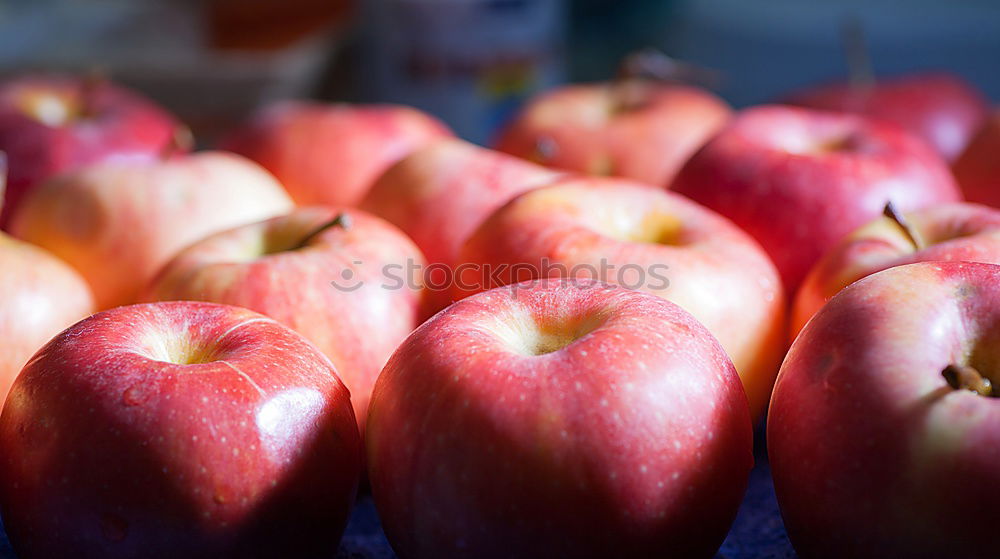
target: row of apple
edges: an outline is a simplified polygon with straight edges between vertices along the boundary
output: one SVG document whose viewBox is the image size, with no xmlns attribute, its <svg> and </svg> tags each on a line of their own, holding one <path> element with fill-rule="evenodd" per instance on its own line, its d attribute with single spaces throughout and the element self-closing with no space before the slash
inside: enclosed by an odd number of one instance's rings
<svg viewBox="0 0 1000 559">
<path fill-rule="evenodd" d="M 962 517 L 994 494 L 982 490 L 997 425 L 989 394 L 992 265 L 938 264 L 895 269 L 854 285 L 827 308 L 824 302 L 854 280 L 908 262 L 950 260 L 1000 262 L 1000 212 L 964 203 L 945 158 L 953 159 L 967 197 L 990 202 L 995 131 L 979 94 L 952 78 L 933 76 L 799 97 L 801 103 L 871 113 L 865 116 L 770 105 L 735 113 L 702 89 L 642 81 L 562 88 L 536 99 L 507 129 L 497 145 L 517 157 L 462 143 L 431 117 L 407 108 L 284 103 L 266 109 L 221 144 L 236 152 L 189 152 L 174 118 L 139 96 L 107 83 L 51 78 L 15 80 L 0 92 L 0 141 L 11 167 L 4 226 L 27 243 L 0 236 L 2 367 L 7 384 L 49 336 L 93 310 L 109 309 L 61 333 L 26 365 L 0 416 L 0 503 L 13 543 L 22 557 L 310 556 L 335 550 L 362 470 L 363 438 L 372 490 L 392 544 L 402 556 L 644 556 L 672 548 L 682 555 L 711 556 L 733 520 L 751 465 L 751 420 L 765 409 L 788 342 L 788 295 L 794 295 L 792 333 L 823 307 L 787 356 L 768 424 L 781 506 L 796 547 L 807 557 L 932 556 L 943 549 L 978 558 L 988 542 L 972 537 L 991 516 Z M 553 262 L 565 269 L 629 269 L 630 277 L 597 275 L 648 294 L 591 282 L 543 282 L 472 294 L 537 276 Z M 926 417 L 903 449 L 888 434 L 919 402 Z M 392 290 L 382 282 L 387 265 L 414 274 Z M 458 275 L 432 290 L 427 263 Z M 908 383 L 896 378 L 916 362 L 933 374 Z M 233 306 L 175 303 L 120 307 L 137 301 L 206 300 Z M 665 264 L 668 281 L 653 285 L 642 274 Z M 915 389 L 893 401 L 889 378 Z M 937 391 L 942 405 L 923 400 L 919 389 Z M 863 417 L 839 421 L 854 405 Z M 415 331 L 418 323 L 461 298 Z"/>
</svg>

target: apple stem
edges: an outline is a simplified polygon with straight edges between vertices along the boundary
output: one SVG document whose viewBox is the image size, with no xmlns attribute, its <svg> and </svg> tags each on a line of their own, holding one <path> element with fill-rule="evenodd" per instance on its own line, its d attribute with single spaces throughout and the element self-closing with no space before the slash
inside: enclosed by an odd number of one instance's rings
<svg viewBox="0 0 1000 559">
<path fill-rule="evenodd" d="M 680 61 L 667 55 L 658 49 L 648 47 L 626 55 L 619 66 L 615 82 L 616 110 L 623 111 L 641 107 L 645 96 L 641 86 L 643 81 L 670 82 L 690 82 L 713 88 L 717 87 L 722 80 L 719 71 Z"/>
<path fill-rule="evenodd" d="M 339 227 L 345 230 L 349 230 L 353 222 L 351 216 L 344 212 L 340 212 L 331 220 L 318 227 L 311 232 L 291 250 L 297 250 L 303 248 L 308 245 L 321 234 L 334 227 Z"/>
<path fill-rule="evenodd" d="M 168 159 L 175 155 L 188 152 L 192 150 L 194 146 L 194 136 L 191 130 L 188 126 L 182 124 L 175 127 L 169 140 L 164 146 L 160 154 L 162 159 Z"/>
<path fill-rule="evenodd" d="M 98 111 L 96 105 L 96 100 L 98 92 L 107 84 L 107 73 L 105 69 L 96 65 L 90 69 L 84 77 L 80 85 L 79 96 L 79 108 L 78 113 L 81 118 L 90 118 L 97 115 Z"/>
<path fill-rule="evenodd" d="M 976 393 L 982 396 L 990 397 L 994 395 L 991 381 L 974 368 L 966 365 L 949 364 L 941 373 L 950 387 L 956 390 L 968 390 Z"/>
<path fill-rule="evenodd" d="M 854 15 L 844 20 L 841 31 L 842 40 L 848 71 L 848 77 L 851 88 L 857 90 L 870 88 L 875 82 L 872 60 L 867 43 L 864 27 L 860 19 Z"/>
<path fill-rule="evenodd" d="M 920 250 L 924 247 L 924 243 L 917 232 L 901 213 L 900 214 L 891 201 L 887 201 L 882 214 L 893 221 L 903 232 L 909 241 L 913 246 L 915 250 Z"/>
</svg>

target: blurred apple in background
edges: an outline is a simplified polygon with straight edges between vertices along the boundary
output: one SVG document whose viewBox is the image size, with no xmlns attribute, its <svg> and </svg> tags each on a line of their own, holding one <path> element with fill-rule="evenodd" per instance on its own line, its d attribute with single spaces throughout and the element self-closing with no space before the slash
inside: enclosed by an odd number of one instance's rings
<svg viewBox="0 0 1000 559">
<path fill-rule="evenodd" d="M 52 340 L 18 377 L 0 419 L 0 501 L 4 524 L 19 558 L 199 558 L 332 557 L 345 527 L 361 472 L 361 444 L 347 391 L 328 360 L 304 338 L 272 320 L 248 310 L 204 303 L 181 302 L 123 307 L 104 312 L 75 325 Z"/>
<path fill-rule="evenodd" d="M 279 183 L 261 167 L 239 156 L 221 151 L 172 156 L 162 160 L 136 161 L 112 161 L 90 165 L 78 171 L 56 177 L 34 189 L 23 201 L 11 222 L 11 231 L 18 237 L 48 249 L 77 269 L 93 288 L 99 310 L 135 302 L 140 290 L 177 251 L 209 234 L 236 226 L 287 213 L 294 206 Z"/>
<path fill-rule="evenodd" d="M 936 204 L 961 200 L 961 195 L 945 162 L 925 142 L 893 125 L 853 115 L 781 106 L 763 106 L 743 110 L 733 121 L 687 162 L 674 182 L 673 189 L 726 216 L 757 239 L 776 264 L 788 293 L 794 293 L 813 264 L 845 235 L 879 215 L 890 200 L 899 211 L 909 211 Z"/>
<path fill-rule="evenodd" d="M 886 216 L 863 226 L 846 237 L 825 254 L 807 276 L 796 297 L 793 311 L 791 332 L 793 337 L 805 324 L 832 296 L 851 283 L 873 273 L 892 267 L 922 261 L 970 261 L 1000 264 L 1000 210 L 969 203 L 950 203 L 900 215 L 891 207 L 886 207 Z"/>
<path fill-rule="evenodd" d="M 650 185 L 663 186 L 668 184 L 683 163 L 730 118 L 732 112 L 727 104 L 709 91 L 692 86 L 637 79 L 625 79 L 617 82 L 566 86 L 542 94 L 529 102 L 501 133 L 496 144 L 497 149 L 551 167 L 595 175 L 610 175 L 630 178 Z"/>
<path fill-rule="evenodd" d="M 298 209 L 288 215 L 215 234 L 185 249 L 164 268 L 147 293 L 146 300 L 202 300 L 245 307 L 271 317 L 303 334 L 331 359 L 349 391 L 362 431 L 372 388 L 381 369 L 398 344 L 419 324 L 422 290 L 420 280 L 424 260 L 418 248 L 402 232 L 382 220 L 361 211 L 314 207 Z"/>
<path fill-rule="evenodd" d="M 562 174 L 538 165 L 457 139 L 444 139 L 418 150 L 392 167 L 378 179 L 359 207 L 382 217 L 399 227 L 417 243 L 431 265 L 452 266 L 464 241 L 490 213 L 516 195 L 554 180 Z M 428 315 L 451 303 L 449 275 L 440 269 L 441 275 L 432 270 L 426 277 L 430 285 Z"/>
<path fill-rule="evenodd" d="M 751 424 L 745 397 L 731 362 L 713 336 L 687 312 L 660 297 L 592 281 L 542 280 L 480 293 L 458 302 L 418 328 L 396 351 L 377 382 L 369 416 L 367 445 L 372 492 L 389 541 L 400 556 L 415 559 L 446 557 L 506 558 L 603 557 L 651 557 L 666 553 L 679 557 L 711 557 L 722 542 L 741 502 L 753 461 Z"/>
<path fill-rule="evenodd" d="M 428 114 L 404 106 L 331 104 L 302 101 L 284 101 L 263 108 L 243 126 L 231 132 L 221 144 L 223 148 L 242 154 L 258 162 L 275 175 L 298 205 L 314 205 L 351 206 L 358 203 L 381 173 L 395 162 L 435 139 L 452 136 L 446 126 Z"/>
<path fill-rule="evenodd" d="M 803 329 L 786 357 L 771 401 L 767 429 L 768 453 L 780 508 L 791 542 L 802 559 L 904 559 L 985 559 L 997 556 L 996 541 L 987 535 L 995 532 L 997 516 L 993 511 L 1000 498 L 1000 407 L 995 388 L 1000 381 L 1000 265 L 963 262 L 928 262 L 895 267 L 859 280 L 836 295 Z"/>
<path fill-rule="evenodd" d="M 588 277 L 659 295 L 681 306 L 707 327 L 727 351 L 743 381 L 754 418 L 763 412 L 786 345 L 786 303 L 778 272 L 755 240 L 724 218 L 676 194 L 617 178 L 570 177 L 517 197 L 488 218 L 468 240 L 457 265 L 456 299 L 474 292 L 538 277 Z"/>
<path fill-rule="evenodd" d="M 11 217 L 28 191 L 43 181 L 57 174 L 73 170 L 87 164 L 113 159 L 154 158 L 170 146 L 179 124 L 169 113 L 141 95 L 111 83 L 98 76 L 80 77 L 64 75 L 39 75 L 15 78 L 0 84 L 0 151 L 7 152 L 9 165 L 8 187 L 3 211 L 0 215 L 0 228 L 7 229 Z"/>
<path fill-rule="evenodd" d="M 966 199 L 972 202 L 977 202 L 1000 208 L 1000 110 L 996 110 L 973 138 L 965 151 L 953 165 L 953 171 Z"/>
<path fill-rule="evenodd" d="M 891 122 L 924 139 L 948 161 L 952 161 L 959 156 L 988 115 L 989 107 L 984 95 L 957 75 L 942 72 L 905 75 L 869 83 L 835 83 L 794 93 L 786 99 L 788 103 L 814 109 L 849 112 Z"/>
</svg>

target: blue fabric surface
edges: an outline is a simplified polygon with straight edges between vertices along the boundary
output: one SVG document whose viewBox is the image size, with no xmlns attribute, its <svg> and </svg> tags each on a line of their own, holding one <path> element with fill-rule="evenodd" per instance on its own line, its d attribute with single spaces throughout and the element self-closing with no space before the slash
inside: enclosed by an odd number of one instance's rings
<svg viewBox="0 0 1000 559">
<path fill-rule="evenodd" d="M 719 551 L 716 559 L 792 559 L 796 557 L 787 538 L 778 510 L 764 448 L 762 429 L 757 431 L 755 438 L 758 442 L 755 449 L 755 466 L 752 472 L 748 491 L 730 534 Z M 336 559 L 391 559 L 396 557 L 383 534 L 371 497 L 366 495 L 359 498 Z M 0 541 L 0 559 L 16 559 L 4 532 Z"/>
</svg>

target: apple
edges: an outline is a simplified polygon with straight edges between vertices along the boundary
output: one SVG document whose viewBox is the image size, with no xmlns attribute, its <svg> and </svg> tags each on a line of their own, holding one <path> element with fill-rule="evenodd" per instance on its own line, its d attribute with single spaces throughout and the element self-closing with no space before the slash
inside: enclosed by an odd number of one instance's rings
<svg viewBox="0 0 1000 559">
<path fill-rule="evenodd" d="M 900 265 L 925 261 L 973 261 L 1000 264 L 1000 210 L 970 203 L 949 203 L 901 215 L 890 205 L 886 207 L 885 216 L 860 228 L 846 237 L 825 254 L 809 273 L 796 296 L 792 316 L 792 337 L 833 296 L 849 284 L 878 271 Z"/>
<path fill-rule="evenodd" d="M 223 148 L 242 154 L 258 162 L 275 175 L 298 205 L 352 206 L 361 200 L 376 178 L 392 164 L 430 141 L 452 135 L 446 126 L 431 116 L 412 108 L 392 105 L 357 105 L 296 101 L 282 101 L 263 108 L 243 126 L 231 132 L 221 143 Z"/>
<path fill-rule="evenodd" d="M 27 192 L 41 182 L 57 174 L 73 170 L 90 163 L 119 158 L 154 158 L 171 145 L 179 124 L 173 116 L 151 101 L 132 91 L 95 76 L 81 77 L 66 75 L 25 75 L 0 83 L 0 151 L 7 152 L 10 169 L 5 211 L 0 214 L 0 228 L 7 228 L 11 216 Z"/>
<path fill-rule="evenodd" d="M 501 133 L 496 143 L 498 150 L 556 168 L 588 174 L 621 176 L 652 185 L 667 185 L 686 160 L 730 119 L 732 111 L 726 103 L 709 91 L 692 86 L 637 79 L 625 79 L 615 82 L 569 85 L 546 92 L 529 102 Z"/>
<path fill-rule="evenodd" d="M 389 541 L 400 556 L 415 559 L 446 557 L 504 558 L 603 557 L 653 557 L 667 552 L 678 557 L 711 557 L 725 537 L 746 488 L 752 461 L 752 432 L 748 406 L 733 365 L 712 335 L 685 310 L 659 297 L 593 281 L 545 279 L 492 290 L 461 300 L 422 325 L 396 350 L 376 384 L 368 419 L 367 454 L 373 496 Z"/>
<path fill-rule="evenodd" d="M 15 236 L 48 249 L 77 269 L 89 283 L 94 292 L 98 308 L 103 309 L 136 302 L 139 292 L 177 251 L 211 233 L 286 213 L 292 209 L 293 203 L 275 179 L 256 164 L 239 156 L 222 152 L 203 152 L 190 155 L 176 155 L 163 160 L 136 161 L 132 160 L 97 163 L 57 177 L 37 187 L 24 200 L 9 225 Z"/>
<path fill-rule="evenodd" d="M 519 196 L 489 217 L 469 239 L 455 268 L 454 299 L 487 289 L 539 277 L 588 277 L 659 295 L 679 305 L 705 325 L 727 351 L 744 383 L 753 417 L 762 415 L 786 346 L 786 303 L 778 273 L 757 242 L 726 219 L 678 195 L 618 178 L 596 177 L 571 177 Z"/>
<path fill-rule="evenodd" d="M 561 176 L 559 172 L 457 139 L 442 139 L 416 151 L 393 166 L 379 178 L 359 207 L 387 220 L 400 228 L 416 242 L 430 263 L 426 276 L 429 298 L 427 316 L 450 304 L 450 267 L 455 263 L 463 242 L 490 213 L 518 194 L 552 181 Z"/>
<path fill-rule="evenodd" d="M 726 216 L 757 239 L 776 264 L 788 293 L 794 293 L 813 264 L 847 233 L 879 216 L 888 200 L 902 213 L 962 198 L 946 164 L 926 143 L 892 125 L 853 115 L 779 106 L 762 106 L 743 110 L 731 123 L 692 157 L 680 172 L 671 188 Z"/>
<path fill-rule="evenodd" d="M 210 558 L 333 557 L 346 524 L 360 478 L 362 447 L 346 387 L 339 381 L 329 360 L 298 334 L 272 320 L 245 309 L 207 303 L 173 302 L 115 308 L 86 319 L 59 335 L 43 348 L 15 381 L 0 420 L 0 509 L 13 547 L 20 559 Z"/>
<path fill-rule="evenodd" d="M 985 204 L 995 207 L 1000 207 L 1000 136 L 1000 110 L 997 110 L 972 139 L 966 149 L 953 165 L 953 172 L 967 200 Z"/>
<path fill-rule="evenodd" d="M 991 511 L 1000 500 L 1000 403 L 988 383 L 999 384 L 1000 265 L 952 261 L 917 263 L 880 271 L 845 288 L 817 313 L 795 340 L 783 364 L 771 402 L 767 428 L 768 453 L 778 500 L 792 545 L 803 559 L 837 558 L 980 559 L 996 557 L 995 531 L 997 515 Z"/>
<path fill-rule="evenodd" d="M 186 248 L 165 266 L 145 295 L 145 300 L 199 300 L 240 306 L 265 314 L 302 334 L 331 359 L 352 396 L 355 413 L 362 431 L 372 388 L 381 369 L 398 344 L 419 324 L 422 293 L 419 274 L 425 262 L 419 250 L 402 232 L 382 220 L 359 210 L 316 207 L 296 209 L 291 214 L 217 233 Z"/>
<path fill-rule="evenodd" d="M 864 84 L 844 82 L 828 84 L 794 93 L 786 100 L 792 104 L 814 109 L 849 112 L 891 122 L 924 139 L 947 160 L 951 161 L 958 157 L 987 116 L 989 109 L 988 103 L 983 94 L 957 75 L 942 72 L 908 74 Z"/>
</svg>

